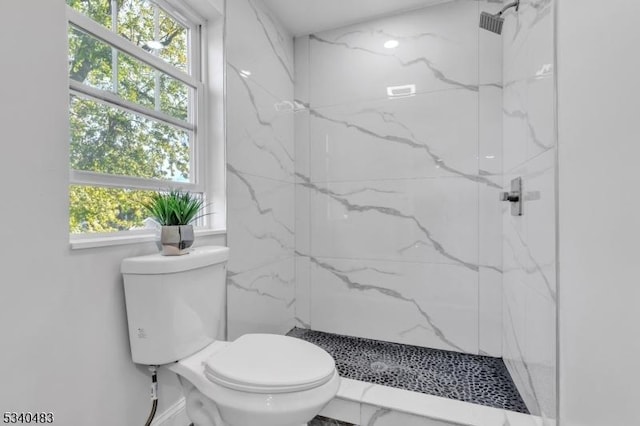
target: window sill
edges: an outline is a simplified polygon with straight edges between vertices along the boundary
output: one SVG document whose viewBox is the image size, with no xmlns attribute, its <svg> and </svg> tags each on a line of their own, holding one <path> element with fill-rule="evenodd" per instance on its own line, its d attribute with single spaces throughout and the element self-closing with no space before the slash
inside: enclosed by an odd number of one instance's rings
<svg viewBox="0 0 640 426">
<path fill-rule="evenodd" d="M 72 250 L 76 250 L 103 247 L 125 245 L 151 242 L 155 242 L 158 237 L 153 234 L 148 234 L 121 235 L 104 236 L 104 235 L 93 237 L 82 236 L 80 237 L 70 237 L 70 247 Z M 200 237 L 212 235 L 222 235 L 226 234 L 226 229 L 196 229 L 194 232 L 196 237 Z"/>
</svg>

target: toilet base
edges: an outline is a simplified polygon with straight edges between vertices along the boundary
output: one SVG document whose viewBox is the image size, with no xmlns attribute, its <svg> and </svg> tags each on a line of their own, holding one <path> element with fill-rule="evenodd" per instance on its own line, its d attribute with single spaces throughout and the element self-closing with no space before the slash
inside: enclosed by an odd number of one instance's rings
<svg viewBox="0 0 640 426">
<path fill-rule="evenodd" d="M 224 422 L 216 405 L 213 401 L 197 389 L 192 383 L 180 376 L 178 376 L 183 388 L 185 396 L 185 408 L 187 416 L 191 422 L 190 426 L 261 426 L 259 425 L 234 425 Z M 283 424 L 280 426 L 308 426 L 307 423 L 302 424 L 297 423 L 293 424 Z"/>
<path fill-rule="evenodd" d="M 219 385 L 206 377 L 204 364 L 213 354 L 229 345 L 229 342 L 216 341 L 195 354 L 180 361 L 164 366 L 169 370 L 177 374 L 185 396 L 187 417 L 197 426 L 301 426 L 311 421 L 336 394 L 340 383 L 340 377 L 335 369 L 331 378 L 325 383 L 313 388 L 291 392 L 278 393 L 246 392 Z"/>
</svg>

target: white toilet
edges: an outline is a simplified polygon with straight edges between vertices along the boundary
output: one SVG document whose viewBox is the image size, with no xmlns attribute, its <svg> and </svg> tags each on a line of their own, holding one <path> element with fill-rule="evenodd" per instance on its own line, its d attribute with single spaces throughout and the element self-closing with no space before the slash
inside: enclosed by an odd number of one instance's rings
<svg viewBox="0 0 640 426">
<path fill-rule="evenodd" d="M 336 395 L 340 381 L 333 359 L 326 351 L 306 341 L 286 336 L 266 334 L 247 334 L 232 342 L 220 341 L 226 306 L 226 263 L 229 253 L 228 247 L 197 247 L 185 256 L 163 256 L 159 254 L 125 259 L 122 266 L 132 359 L 139 364 L 164 366 L 177 374 L 184 388 L 187 414 L 195 426 L 299 426 L 308 422 Z"/>
</svg>

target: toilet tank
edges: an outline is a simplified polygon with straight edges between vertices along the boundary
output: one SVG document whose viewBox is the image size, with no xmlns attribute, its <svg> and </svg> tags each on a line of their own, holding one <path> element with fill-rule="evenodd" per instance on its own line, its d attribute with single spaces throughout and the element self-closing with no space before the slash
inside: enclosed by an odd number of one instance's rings
<svg viewBox="0 0 640 426">
<path fill-rule="evenodd" d="M 177 361 L 198 351 L 216 340 L 223 338 L 226 298 L 226 267 L 229 251 L 227 247 L 205 246 L 192 249 L 188 254 L 180 256 L 165 256 L 158 254 L 124 259 L 121 265 L 121 271 L 123 275 L 127 318 L 132 359 L 136 363 L 148 365 L 159 365 Z"/>
</svg>

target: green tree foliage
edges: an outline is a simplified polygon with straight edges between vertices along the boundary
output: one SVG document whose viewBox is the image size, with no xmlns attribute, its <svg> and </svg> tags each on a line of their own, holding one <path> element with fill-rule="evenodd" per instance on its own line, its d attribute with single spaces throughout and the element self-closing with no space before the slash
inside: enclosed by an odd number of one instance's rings
<svg viewBox="0 0 640 426">
<path fill-rule="evenodd" d="M 190 177 L 189 132 L 92 99 L 72 94 L 70 100 L 70 121 L 71 145 L 70 164 L 72 169 L 109 174 L 177 181 L 188 181 Z M 122 98 L 153 110 L 158 110 L 183 120 L 189 120 L 190 89 L 182 83 L 115 49 L 101 41 L 72 26 L 69 30 L 69 78 L 88 86 L 115 93 Z M 151 2 L 143 0 L 117 0 L 112 10 L 112 0 L 66 0 L 70 6 L 137 45 L 184 71 L 188 71 L 187 30 Z M 109 232 L 141 227 L 147 215 L 143 205 L 149 196 L 149 192 L 114 188 L 105 188 L 75 185 L 70 188 L 70 232 Z M 160 50 L 148 42 L 162 43 Z"/>
</svg>

